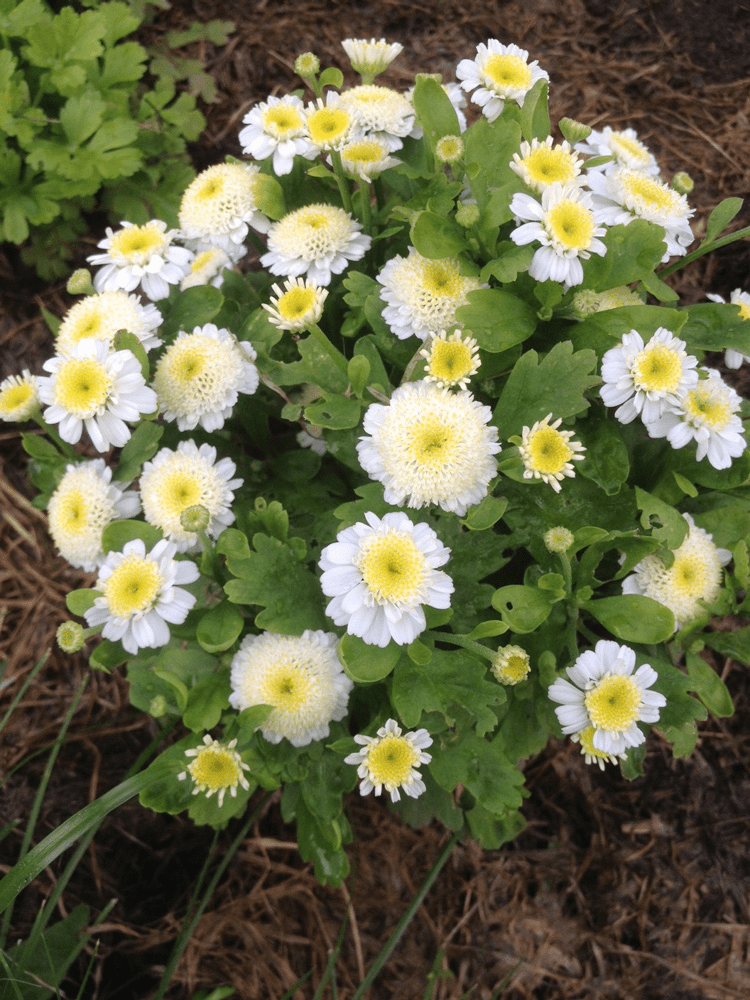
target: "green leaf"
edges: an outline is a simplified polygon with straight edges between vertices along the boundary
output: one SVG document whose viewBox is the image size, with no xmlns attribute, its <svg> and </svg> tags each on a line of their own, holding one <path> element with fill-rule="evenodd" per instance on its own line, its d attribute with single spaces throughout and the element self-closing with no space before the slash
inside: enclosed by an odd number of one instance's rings
<svg viewBox="0 0 750 1000">
<path fill-rule="evenodd" d="M 626 226 L 609 227 L 603 241 L 608 249 L 604 258 L 594 255 L 584 263 L 584 281 L 582 287 L 601 292 L 640 280 L 646 281 L 654 277 L 654 271 L 664 254 L 663 230 L 652 223 L 636 218 Z M 665 286 L 656 279 L 657 285 Z"/>
<path fill-rule="evenodd" d="M 471 530 L 482 531 L 494 526 L 502 517 L 508 506 L 506 498 L 496 498 L 488 494 L 480 503 L 470 507 L 465 518 L 460 523 Z"/>
<path fill-rule="evenodd" d="M 525 95 L 520 113 L 520 122 L 523 138 L 530 143 L 534 138 L 544 140 L 550 133 L 550 122 L 547 99 L 548 95 L 548 84 L 546 80 L 540 78 Z"/>
<path fill-rule="evenodd" d="M 477 289 L 467 294 L 468 304 L 459 307 L 456 311 L 456 318 L 472 333 L 481 349 L 495 353 L 506 350 L 525 340 L 534 333 L 537 323 L 537 318 L 532 308 L 525 302 L 505 289 Z M 502 322 L 498 322 L 498 316 L 502 316 Z"/>
<path fill-rule="evenodd" d="M 257 209 L 273 221 L 279 220 L 287 212 L 283 189 L 275 177 L 267 174 L 258 174 L 254 176 L 253 193 Z"/>
<path fill-rule="evenodd" d="M 6 979 L 3 998 L 19 997 L 23 1000 L 45 1000 L 51 995 L 48 988 L 56 991 L 68 970 L 90 939 L 90 935 L 84 932 L 90 921 L 90 907 L 78 903 L 65 918 L 51 925 L 39 936 L 33 949 L 29 951 L 27 943 L 22 941 L 4 952 L 12 977 L 9 982 L 16 988 L 10 991 Z"/>
<path fill-rule="evenodd" d="M 93 606 L 96 598 L 101 596 L 101 592 L 94 589 L 77 589 L 68 593 L 66 597 L 66 604 L 67 608 L 70 613 L 79 617 L 83 617 L 84 613 Z"/>
<path fill-rule="evenodd" d="M 686 655 L 686 664 L 691 683 L 691 689 L 695 692 L 711 714 L 718 718 L 726 718 L 732 716 L 734 712 L 734 707 L 731 696 L 725 684 L 712 667 L 697 653 L 688 651 Z"/>
<path fill-rule="evenodd" d="M 507 809 L 517 809 L 522 801 L 523 775 L 505 754 L 502 737 L 496 737 L 491 743 L 473 734 L 467 734 L 458 738 L 439 755 L 435 754 L 429 767 L 434 779 L 446 790 L 453 791 L 459 783 L 471 793 L 483 807 L 493 813 L 502 815 Z"/>
<path fill-rule="evenodd" d="M 676 550 L 680 545 L 688 533 L 689 527 L 688 523 L 682 515 L 671 506 L 636 486 L 635 490 L 637 507 L 642 511 L 641 524 L 645 530 L 650 530 L 653 536 L 663 543 L 669 549 Z"/>
<path fill-rule="evenodd" d="M 595 373 L 597 361 L 595 353 L 590 350 L 581 350 L 573 353 L 573 345 L 568 341 L 558 343 L 539 363 L 539 356 L 534 349 L 521 356 L 508 378 L 493 415 L 493 422 L 500 430 L 501 438 L 506 439 L 521 432 L 524 426 L 530 426 L 551 412 L 554 418 L 569 418 L 582 412 L 590 406 L 583 393 L 600 381 Z"/>
<path fill-rule="evenodd" d="M 626 642 L 633 642 L 643 644 L 655 644 L 666 641 L 674 634 L 675 628 L 674 616 L 670 609 L 650 598 L 639 595 L 624 595 L 586 601 L 580 605 L 614 636 Z"/>
<path fill-rule="evenodd" d="M 201 680 L 189 691 L 186 708 L 183 714 L 183 721 L 185 726 L 194 732 L 198 733 L 213 729 L 219 722 L 222 712 L 229 707 L 228 697 L 231 692 L 229 669 L 227 668 Z"/>
<path fill-rule="evenodd" d="M 588 419 L 577 424 L 580 439 L 586 448 L 585 459 L 576 465 L 576 471 L 599 485 L 609 495 L 617 494 L 627 480 L 630 469 L 628 451 L 616 423 L 605 419 Z"/>
<path fill-rule="evenodd" d="M 744 627 L 731 632 L 713 632 L 701 634 L 701 639 L 709 646 L 725 656 L 730 657 L 745 665 L 750 667 L 750 627 Z"/>
<path fill-rule="evenodd" d="M 509 585 L 496 590 L 492 596 L 492 607 L 500 613 L 505 624 L 515 633 L 524 634 L 534 632 L 548 617 L 552 608 L 552 604 L 547 594 L 533 587 L 517 585 Z"/>
<path fill-rule="evenodd" d="M 706 228 L 706 234 L 701 244 L 701 248 L 717 239 L 742 208 L 743 200 L 737 197 L 732 197 L 723 200 L 714 208 L 709 217 Z"/>
<path fill-rule="evenodd" d="M 101 125 L 106 107 L 105 103 L 96 91 L 90 90 L 68 99 L 60 112 L 60 121 L 68 142 L 76 146 L 81 146 Z"/>
<path fill-rule="evenodd" d="M 147 552 L 151 550 L 163 536 L 160 530 L 145 522 L 133 520 L 119 520 L 111 523 L 105 527 L 102 533 L 102 548 L 105 554 L 111 551 L 122 552 L 125 545 L 135 539 L 143 540 Z"/>
<path fill-rule="evenodd" d="M 378 647 L 366 644 L 359 637 L 346 633 L 338 644 L 338 654 L 348 676 L 354 681 L 367 684 L 382 680 L 392 672 L 401 658 L 402 648 L 393 642 L 384 647 Z"/>
<path fill-rule="evenodd" d="M 434 78 L 418 74 L 412 98 L 418 119 L 433 150 L 438 140 L 447 135 L 460 136 L 460 128 L 455 109 L 443 88 Z"/>
<path fill-rule="evenodd" d="M 490 261 L 485 265 L 480 273 L 480 279 L 487 282 L 492 276 L 503 284 L 509 284 L 516 280 L 518 273 L 528 271 L 536 248 L 532 246 L 517 246 L 511 242 L 505 241 L 499 244 L 497 251 L 502 250 L 502 254 Z"/>
<path fill-rule="evenodd" d="M 370 362 L 364 355 L 360 354 L 351 358 L 348 363 L 347 370 L 347 374 L 353 391 L 359 399 L 363 398 L 370 375 Z"/>
<path fill-rule="evenodd" d="M 326 394 L 323 400 L 305 408 L 305 418 L 315 426 L 337 430 L 352 428 L 359 424 L 361 412 L 360 400 L 353 396 L 347 397 L 340 395 Z"/>
<path fill-rule="evenodd" d="M 136 429 L 120 453 L 119 461 L 114 474 L 115 481 L 127 484 L 137 477 L 144 463 L 152 458 L 158 449 L 160 440 L 164 432 L 164 427 L 151 421 L 142 421 Z"/>
<path fill-rule="evenodd" d="M 339 888 L 350 869 L 347 856 L 341 844 L 340 821 L 323 821 L 312 813 L 304 800 L 300 799 L 296 811 L 298 846 L 303 861 L 313 861 L 315 875 L 320 884 Z"/>
<path fill-rule="evenodd" d="M 321 88 L 327 86 L 340 90 L 343 84 L 343 74 L 338 68 L 332 67 L 328 67 L 322 72 L 318 78 L 318 83 Z"/>
<path fill-rule="evenodd" d="M 113 348 L 118 351 L 125 350 L 130 351 L 136 358 L 140 365 L 144 381 L 148 382 L 150 373 L 150 368 L 148 358 L 142 343 L 136 335 L 128 331 L 120 330 L 115 335 L 113 342 Z"/>
<path fill-rule="evenodd" d="M 467 248 L 464 232 L 453 220 L 430 211 L 421 211 L 411 229 L 411 240 L 414 247 L 423 257 L 434 260 L 441 260 L 455 257 Z"/>
<path fill-rule="evenodd" d="M 120 641 L 114 642 L 107 640 L 102 640 L 93 650 L 89 658 L 89 665 L 95 669 L 99 669 L 109 672 L 127 661 L 130 655 L 124 649 Z"/>
<path fill-rule="evenodd" d="M 197 627 L 196 638 L 203 649 L 210 653 L 222 652 L 230 648 L 241 634 L 244 626 L 244 619 L 239 609 L 226 600 L 211 609 L 200 619 Z"/>
<path fill-rule="evenodd" d="M 184 291 L 172 302 L 167 306 L 164 301 L 160 302 L 160 310 L 165 318 L 160 330 L 160 335 L 169 343 L 180 330 L 191 333 L 196 326 L 202 326 L 214 319 L 223 305 L 223 296 L 219 290 L 208 285 L 189 288 Z"/>
<path fill-rule="evenodd" d="M 698 733 L 694 722 L 686 722 L 678 726 L 657 726 L 667 741 L 671 744 L 673 756 L 677 758 L 685 758 L 691 756 L 696 746 Z"/>
<path fill-rule="evenodd" d="M 622 776 L 627 780 L 633 780 L 643 776 L 644 772 L 643 764 L 645 757 L 646 750 L 645 743 L 637 747 L 629 747 L 626 758 L 620 761 L 620 768 Z"/>
</svg>

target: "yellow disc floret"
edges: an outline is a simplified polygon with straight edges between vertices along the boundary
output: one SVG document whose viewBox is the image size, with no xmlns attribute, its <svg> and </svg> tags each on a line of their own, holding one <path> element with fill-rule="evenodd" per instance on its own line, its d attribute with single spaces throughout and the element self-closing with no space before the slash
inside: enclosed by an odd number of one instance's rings
<svg viewBox="0 0 750 1000">
<path fill-rule="evenodd" d="M 585 250 L 591 245 L 595 228 L 593 213 L 582 204 L 571 199 L 565 199 L 560 201 L 547 211 L 544 216 L 545 227 L 552 239 L 552 244 L 555 248 L 563 251 L 570 250 L 580 251 Z"/>
<path fill-rule="evenodd" d="M 142 265 L 146 264 L 154 254 L 159 254 L 169 246 L 170 239 L 165 237 L 164 228 L 156 222 L 149 222 L 142 226 L 133 225 L 116 232 L 111 238 L 109 244 L 109 254 L 113 261 L 119 264 Z"/>
<path fill-rule="evenodd" d="M 610 732 L 625 732 L 638 720 L 642 694 L 633 676 L 608 674 L 604 677 L 595 688 L 586 694 L 584 700 L 585 706 L 594 727 L 604 729 Z"/>
<path fill-rule="evenodd" d="M 660 393 L 672 393 L 676 391 L 683 376 L 683 370 L 682 359 L 685 353 L 674 349 L 661 342 L 651 341 L 643 351 L 639 352 L 632 364 L 633 383 L 636 389 L 647 391 L 656 391 Z"/>
<path fill-rule="evenodd" d="M 532 73 L 527 61 L 516 55 L 494 53 L 487 58 L 482 69 L 482 74 L 486 82 L 492 89 L 501 94 L 514 91 L 531 89 Z"/>
<path fill-rule="evenodd" d="M 55 385 L 55 404 L 60 406 L 79 419 L 86 419 L 102 411 L 108 401 L 113 385 L 113 381 L 104 364 L 94 358 L 68 359 L 60 366 Z"/>
<path fill-rule="evenodd" d="M 153 607 L 158 597 L 163 582 L 158 563 L 136 554 L 130 554 L 120 562 L 105 581 L 103 587 L 103 594 L 113 617 L 125 619 L 144 614 Z"/>
<path fill-rule="evenodd" d="M 381 604 L 387 603 L 412 605 L 419 603 L 425 589 L 425 580 L 428 568 L 424 555 L 409 532 L 389 531 L 383 534 L 372 534 L 364 539 L 356 559 L 356 564 L 362 574 L 363 580 L 376 603 Z"/>
<path fill-rule="evenodd" d="M 374 785 L 382 784 L 387 788 L 396 787 L 408 782 L 411 776 L 412 769 L 419 760 L 419 754 L 410 741 L 404 737 L 389 734 L 370 748 L 367 760 L 370 779 Z"/>
</svg>

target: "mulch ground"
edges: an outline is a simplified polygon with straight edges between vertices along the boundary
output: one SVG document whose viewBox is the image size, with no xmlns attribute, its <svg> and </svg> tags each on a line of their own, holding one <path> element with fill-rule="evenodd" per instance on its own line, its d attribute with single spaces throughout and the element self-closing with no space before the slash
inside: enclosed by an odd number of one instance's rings
<svg viewBox="0 0 750 1000">
<path fill-rule="evenodd" d="M 742 1000 L 750 994 L 750 839 L 750 685 L 747 668 L 728 660 L 717 665 L 738 706 L 734 719 L 703 724 L 697 751 L 688 761 L 675 761 L 657 735 L 650 737 L 645 777 L 627 784 L 616 771 L 587 768 L 575 745 L 554 742 L 527 766 L 526 832 L 500 851 L 481 851 L 471 842 L 457 848 L 374 987 L 370 998 L 462 997 L 552 1000 Z M 656 155 L 665 177 L 686 169 L 693 178 L 696 234 L 720 197 L 747 196 L 750 185 L 750 4 L 692 0 L 589 0 L 465 3 L 452 0 L 330 3 L 325 0 L 196 0 L 160 14 L 140 39 L 154 45 L 168 29 L 217 18 L 235 21 L 236 30 L 222 51 L 200 42 L 192 52 L 216 78 L 220 96 L 193 159 L 200 168 L 241 152 L 236 137 L 242 117 L 254 103 L 298 86 L 291 67 L 298 52 L 312 49 L 324 64 L 342 64 L 341 37 L 385 37 L 406 47 L 383 81 L 395 87 L 409 86 L 415 71 L 441 72 L 451 80 L 456 63 L 489 37 L 525 46 L 550 74 L 552 120 L 566 115 L 597 126 L 634 127 Z M 241 1000 L 276 1000 L 310 969 L 314 972 L 294 1000 L 312 997 L 350 902 L 350 920 L 337 970 L 340 998 L 351 995 L 440 852 L 447 835 L 437 827 L 411 831 L 392 815 L 384 802 L 352 796 L 348 807 L 357 836 L 346 890 L 322 889 L 296 853 L 293 828 L 285 828 L 273 799 L 230 867 L 202 919 L 167 996 L 175 1000 L 192 997 L 196 988 L 232 984 Z M 58 906 L 62 917 L 81 900 L 97 911 L 111 898 L 119 900 L 98 935 L 101 946 L 85 996 L 99 1000 L 149 997 L 166 960 L 212 835 L 181 817 L 155 816 L 132 802 L 109 817 Z M 8 426 L 0 432 L 0 620 L 0 659 L 7 658 L 0 695 L 6 705 L 53 642 L 68 591 L 93 579 L 67 566 L 46 537 L 44 516 L 31 507 L 18 431 Z M 154 721 L 131 710 L 123 677 L 93 673 L 56 766 L 37 829 L 39 837 L 117 783 L 156 732 Z M 84 660 L 53 652 L 0 736 L 0 772 L 7 776 L 0 802 L 0 825 L 21 821 L 0 843 L 0 872 L 12 865 L 46 756 L 81 679 L 90 673 Z M 70 304 L 63 285 L 44 287 L 7 246 L 0 255 L 0 353 L 4 374 L 39 366 L 53 352 L 40 307 L 61 316 Z M 673 282 L 686 304 L 749 285 L 750 249 L 746 243 L 701 260 Z M 61 869 L 56 864 L 18 898 L 12 938 L 22 937 Z M 76 996 L 85 959 L 65 985 L 65 996 Z M 747 206 L 736 225 L 750 224 Z M 742 372 L 734 382 L 749 395 Z"/>
</svg>

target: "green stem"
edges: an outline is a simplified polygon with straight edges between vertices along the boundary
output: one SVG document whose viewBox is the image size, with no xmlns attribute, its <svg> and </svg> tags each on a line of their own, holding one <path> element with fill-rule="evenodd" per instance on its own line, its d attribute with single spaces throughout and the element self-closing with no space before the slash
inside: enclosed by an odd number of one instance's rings
<svg viewBox="0 0 750 1000">
<path fill-rule="evenodd" d="M 421 634 L 439 641 L 446 642 L 463 647 L 492 662 L 497 654 L 494 651 L 480 643 L 463 636 L 445 632 L 440 632 L 432 630 L 428 630 Z"/>
<path fill-rule="evenodd" d="M 333 346 L 328 338 L 321 328 L 316 323 L 309 326 L 309 333 L 324 352 L 337 367 L 348 377 L 348 363 L 346 358 Z"/>
<path fill-rule="evenodd" d="M 331 149 L 330 153 L 332 166 L 342 200 L 343 208 L 351 215 L 353 215 L 353 210 L 351 194 L 348 178 L 347 178 L 342 166 L 340 152 Z"/>
<path fill-rule="evenodd" d="M 681 258 L 657 272 L 657 276 L 662 279 L 667 275 L 671 274 L 704 255 L 715 250 L 728 245 L 738 240 L 750 237 L 750 225 L 724 237 L 704 244 L 696 250 L 689 254 Z"/>
<path fill-rule="evenodd" d="M 455 833 L 448 842 L 430 871 L 427 877 L 368 972 L 361 984 L 352 996 L 350 1000 L 360 1000 L 371 986 L 377 976 L 392 954 L 423 901 L 425 896 L 436 880 L 438 875 L 446 863 L 461 833 Z"/>
<path fill-rule="evenodd" d="M 372 237 L 376 234 L 373 233 L 373 222 L 371 206 L 371 186 L 369 182 L 360 179 L 357 181 L 359 190 L 362 215 L 362 222 L 364 231 Z"/>
</svg>

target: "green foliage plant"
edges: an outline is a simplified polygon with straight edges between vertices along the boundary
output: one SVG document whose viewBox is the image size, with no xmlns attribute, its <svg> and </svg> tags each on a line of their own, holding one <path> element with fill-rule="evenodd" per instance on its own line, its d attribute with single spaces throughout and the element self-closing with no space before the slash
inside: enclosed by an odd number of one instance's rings
<svg viewBox="0 0 750 1000">
<path fill-rule="evenodd" d="M 748 409 L 703 364 L 709 351 L 749 352 L 742 301 L 684 306 L 664 279 L 679 266 L 748 231 L 722 236 L 741 204 L 730 198 L 713 211 L 702 245 L 689 255 L 688 205 L 652 173 L 619 174 L 662 204 L 662 225 L 605 195 L 615 154 L 596 133 L 577 157 L 550 137 L 545 75 L 505 101 L 485 90 L 485 113 L 464 129 L 456 94 L 431 76 L 418 76 L 411 99 L 387 90 L 379 96 L 402 109 L 380 133 L 348 105 L 341 72 L 305 54 L 297 65 L 314 98 L 306 107 L 297 95 L 264 103 L 249 113 L 243 142 L 257 160 L 208 168 L 184 193 L 177 235 L 131 225 L 110 236 L 85 304 L 105 312 L 117 286 L 132 291 L 160 268 L 165 282 L 150 287 L 159 310 L 103 332 L 110 354 L 88 338 L 59 350 L 43 378 L 27 375 L 0 391 L 0 407 L 36 420 L 44 432 L 23 435 L 39 507 L 47 507 L 58 547 L 87 562 L 71 541 L 92 509 L 83 487 L 60 515 L 61 481 L 83 467 L 74 447 L 85 423 L 106 434 L 96 474 L 112 505 L 89 542 L 98 580 L 68 597 L 70 614 L 87 620 L 77 642 L 105 633 L 90 651 L 92 669 L 126 669 L 132 704 L 180 735 L 134 785 L 144 806 L 221 828 L 245 812 L 255 791 L 280 789 L 283 820 L 296 823 L 299 850 L 323 884 L 340 885 L 349 871 L 347 795 L 382 792 L 405 822 L 418 826 L 437 820 L 454 834 L 496 849 L 523 830 L 523 762 L 566 731 L 595 766 L 618 765 L 627 779 L 641 775 L 652 727 L 679 757 L 692 753 L 700 719 L 733 712 L 730 692 L 702 653 L 712 649 L 750 664 L 750 629 L 715 631 L 714 617 L 748 612 L 750 467 L 743 424 Z M 191 469 L 199 450 L 223 471 L 205 495 L 177 473 L 154 508 L 146 480 L 179 454 Z M 540 195 L 519 165 L 535 153 L 579 172 L 590 193 L 570 182 Z M 322 685 L 332 700 L 322 717 L 294 654 L 306 642 L 337 661 Z M 137 410 L 119 411 L 103 389 L 98 410 L 83 406 L 92 385 L 116 384 L 125 368 Z M 287 674 L 252 693 L 243 684 L 269 649 Z M 418 308 L 437 307 L 462 287 L 445 327 L 418 328 Z M 720 417 L 726 430 L 692 436 L 685 407 Z M 667 400 L 650 386 L 665 358 L 682 372 Z M 113 249 L 140 247 L 155 246 L 146 276 L 134 257 L 116 265 Z M 235 265 L 249 244 L 260 251 L 263 269 L 243 274 Z M 396 402 L 410 401 L 385 444 L 378 437 Z M 392 276 L 407 260 L 422 268 L 412 284 Z M 590 130 L 567 120 L 565 132 L 580 143 Z M 71 312 L 58 330 L 59 344 L 77 328 Z M 461 406 L 460 420 L 442 423 L 444 410 Z M 628 343 L 636 360 L 621 385 Z M 167 259 L 173 241 L 189 253 Z"/>
</svg>

